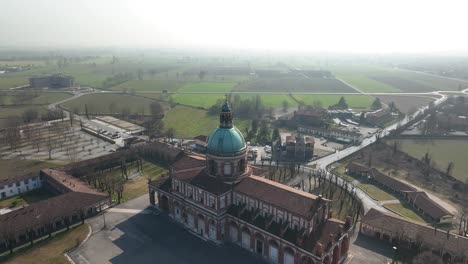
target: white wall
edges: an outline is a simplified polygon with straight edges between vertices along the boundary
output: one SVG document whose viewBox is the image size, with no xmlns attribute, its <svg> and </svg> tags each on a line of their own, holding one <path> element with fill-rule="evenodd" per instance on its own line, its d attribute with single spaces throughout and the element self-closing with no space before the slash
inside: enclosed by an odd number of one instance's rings
<svg viewBox="0 0 468 264">
<path fill-rule="evenodd" d="M 39 188 L 43 185 L 38 175 L 34 177 L 28 179 L 22 180 L 18 182 L 6 185 L 0 186 L 0 199 L 5 199 L 13 196 Z M 5 197 L 3 198 L 2 198 L 4 193 Z M 28 182 L 27 184 L 25 183 Z"/>
</svg>

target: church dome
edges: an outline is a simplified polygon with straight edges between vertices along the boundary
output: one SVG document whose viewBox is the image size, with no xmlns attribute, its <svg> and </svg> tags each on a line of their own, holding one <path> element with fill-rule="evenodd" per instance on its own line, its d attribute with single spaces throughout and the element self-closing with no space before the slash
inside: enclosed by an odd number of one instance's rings
<svg viewBox="0 0 468 264">
<path fill-rule="evenodd" d="M 247 146 L 245 142 L 244 138 L 241 132 L 233 125 L 232 120 L 232 111 L 226 96 L 225 103 L 221 106 L 220 119 L 220 123 L 219 127 L 214 130 L 211 134 L 208 139 L 207 146 L 207 151 L 210 155 L 226 157 L 233 156 L 237 156 L 245 153 Z"/>
<path fill-rule="evenodd" d="M 244 153 L 247 147 L 244 138 L 242 134 L 236 127 L 232 126 L 233 127 L 219 127 L 214 130 L 211 134 L 208 139 L 207 150 L 208 154 L 219 156 L 235 156 L 240 155 Z"/>
</svg>

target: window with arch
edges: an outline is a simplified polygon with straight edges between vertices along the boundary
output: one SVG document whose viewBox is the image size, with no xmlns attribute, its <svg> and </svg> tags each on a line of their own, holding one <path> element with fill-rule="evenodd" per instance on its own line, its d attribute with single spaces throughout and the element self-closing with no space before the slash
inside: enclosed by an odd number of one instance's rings
<svg viewBox="0 0 468 264">
<path fill-rule="evenodd" d="M 225 162 L 224 165 L 224 171 L 223 169 L 224 175 L 227 175 L 228 176 L 232 174 L 232 164 L 229 162 Z"/>
<path fill-rule="evenodd" d="M 217 170 L 216 167 L 216 162 L 214 160 L 210 160 L 209 163 L 210 173 L 213 175 L 215 175 Z"/>
</svg>

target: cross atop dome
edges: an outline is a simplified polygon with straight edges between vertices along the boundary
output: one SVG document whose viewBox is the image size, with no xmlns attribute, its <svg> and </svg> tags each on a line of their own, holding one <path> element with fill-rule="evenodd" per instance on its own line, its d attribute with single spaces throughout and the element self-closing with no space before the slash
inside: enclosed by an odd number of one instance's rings
<svg viewBox="0 0 468 264">
<path fill-rule="evenodd" d="M 221 111 L 222 112 L 230 112 L 232 111 L 229 104 L 228 100 L 228 96 L 229 95 L 225 94 L 225 100 L 222 106 Z"/>
</svg>

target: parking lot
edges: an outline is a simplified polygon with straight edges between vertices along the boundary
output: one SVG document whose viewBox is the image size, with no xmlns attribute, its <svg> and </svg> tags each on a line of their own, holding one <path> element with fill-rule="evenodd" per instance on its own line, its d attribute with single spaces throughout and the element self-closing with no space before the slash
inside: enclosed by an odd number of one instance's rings
<svg viewBox="0 0 468 264">
<path fill-rule="evenodd" d="M 154 215 L 151 210 L 147 209 L 148 199 L 145 195 L 111 209 L 105 215 L 107 229 L 102 229 L 104 220 L 103 216 L 94 217 L 88 221 L 93 229 L 93 234 L 86 243 L 69 255 L 76 264 L 101 263 L 185 263 L 189 264 L 206 263 L 245 263 L 264 263 L 261 259 L 237 246 L 228 244 L 219 246 L 196 237 L 174 222 L 164 214 Z"/>
</svg>

